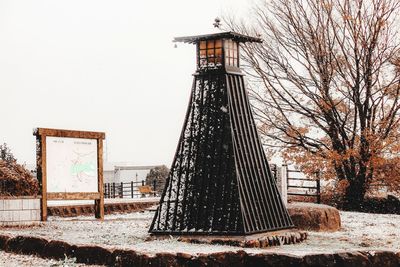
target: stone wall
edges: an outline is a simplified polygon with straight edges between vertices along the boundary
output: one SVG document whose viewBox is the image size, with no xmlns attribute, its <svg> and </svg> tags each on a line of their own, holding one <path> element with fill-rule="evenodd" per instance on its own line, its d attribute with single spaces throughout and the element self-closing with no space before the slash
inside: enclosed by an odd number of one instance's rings
<svg viewBox="0 0 400 267">
<path fill-rule="evenodd" d="M 17 198 L 4 198 L 0 199 L 0 225 L 23 225 L 35 223 L 40 221 L 40 198 L 19 197 Z"/>
<path fill-rule="evenodd" d="M 123 267 L 135 266 L 140 267 L 152 266 L 157 267 L 168 267 L 172 266 L 181 267 L 205 267 L 214 266 L 229 267 L 233 266 L 238 267 L 317 267 L 321 266 L 340 267 L 352 266 L 379 267 L 398 267 L 400 263 L 400 252 L 386 251 L 353 251 L 322 254 L 315 254 L 300 256 L 276 253 L 270 251 L 258 254 L 252 253 L 248 253 L 242 250 L 231 252 L 204 253 L 191 255 L 186 253 L 173 253 L 167 252 L 154 255 L 147 255 L 131 249 L 112 249 L 103 247 L 96 245 L 77 245 L 55 240 L 47 240 L 41 237 L 23 236 L 10 236 L 0 234 L 0 250 L 16 253 L 40 256 L 45 258 L 62 259 L 66 256 L 70 258 L 75 258 L 78 263 Z"/>
<path fill-rule="evenodd" d="M 94 214 L 94 204 L 89 204 L 87 205 L 63 206 L 58 206 L 48 207 L 48 215 L 51 216 L 69 217 L 84 216 L 90 216 Z M 142 211 L 151 207 L 158 204 L 158 201 L 149 201 L 147 202 L 138 202 L 116 203 L 106 203 L 104 206 L 104 211 L 106 215 L 118 213 L 126 213 Z"/>
</svg>

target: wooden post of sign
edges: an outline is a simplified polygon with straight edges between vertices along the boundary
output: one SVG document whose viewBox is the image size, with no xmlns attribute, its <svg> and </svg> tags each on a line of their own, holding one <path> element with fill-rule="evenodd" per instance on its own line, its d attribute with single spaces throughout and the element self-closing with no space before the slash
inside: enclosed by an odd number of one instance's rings
<svg viewBox="0 0 400 267">
<path fill-rule="evenodd" d="M 46 136 L 42 135 L 41 136 L 37 136 L 37 141 L 39 142 L 38 146 L 40 146 L 38 153 L 37 151 L 37 156 L 38 170 L 40 167 L 40 174 L 38 178 L 40 179 L 41 189 L 41 195 L 42 193 L 41 202 L 41 220 L 43 221 L 47 221 L 47 182 L 46 161 Z"/>
<path fill-rule="evenodd" d="M 104 193 L 103 186 L 103 164 L 98 164 L 98 189 L 100 193 L 100 198 L 95 200 L 95 217 L 102 220 L 104 219 L 104 196 L 103 191 Z M 97 139 L 98 155 L 98 163 L 103 162 L 103 143 L 102 139 Z"/>
<path fill-rule="evenodd" d="M 41 136 L 42 148 L 41 152 L 42 156 L 42 190 L 41 209 L 41 220 L 43 221 L 47 221 L 47 183 L 46 158 L 46 136 Z"/>
</svg>

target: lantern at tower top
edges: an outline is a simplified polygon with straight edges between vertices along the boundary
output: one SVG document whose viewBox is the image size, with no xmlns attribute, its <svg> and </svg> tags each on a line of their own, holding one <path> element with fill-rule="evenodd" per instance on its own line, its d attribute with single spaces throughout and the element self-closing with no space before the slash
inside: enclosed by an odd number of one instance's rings
<svg viewBox="0 0 400 267">
<path fill-rule="evenodd" d="M 205 71 L 209 70 L 222 69 L 234 71 L 239 71 L 240 43 L 251 42 L 256 42 L 260 43 L 263 41 L 259 38 L 253 37 L 233 32 L 224 32 L 220 33 L 202 35 L 179 37 L 174 38 L 173 42 L 180 42 L 196 44 L 197 66 L 197 71 Z"/>
</svg>

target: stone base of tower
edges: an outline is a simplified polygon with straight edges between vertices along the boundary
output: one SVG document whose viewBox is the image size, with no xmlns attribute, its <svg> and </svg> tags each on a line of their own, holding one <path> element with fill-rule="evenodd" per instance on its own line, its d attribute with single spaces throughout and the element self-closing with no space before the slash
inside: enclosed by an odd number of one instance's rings
<svg viewBox="0 0 400 267">
<path fill-rule="evenodd" d="M 289 230 L 283 230 L 249 235 L 241 236 L 221 236 L 199 235 L 186 235 L 172 236 L 173 237 L 182 242 L 205 244 L 226 245 L 252 248 L 263 248 L 275 246 L 294 244 L 299 243 L 307 239 L 307 232 L 294 229 Z M 148 239 L 169 239 L 172 235 L 156 235 L 152 234 Z"/>
</svg>

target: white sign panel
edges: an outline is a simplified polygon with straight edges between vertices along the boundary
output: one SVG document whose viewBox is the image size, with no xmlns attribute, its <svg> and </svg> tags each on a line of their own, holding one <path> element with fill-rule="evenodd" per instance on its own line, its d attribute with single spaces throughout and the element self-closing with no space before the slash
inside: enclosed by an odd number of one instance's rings
<svg viewBox="0 0 400 267">
<path fill-rule="evenodd" d="M 46 136 L 46 159 L 47 181 L 47 192 L 55 193 L 57 192 L 62 193 L 66 192 L 70 193 L 79 192 L 98 192 L 98 179 L 97 144 L 97 139 L 91 139 L 56 137 Z"/>
</svg>

